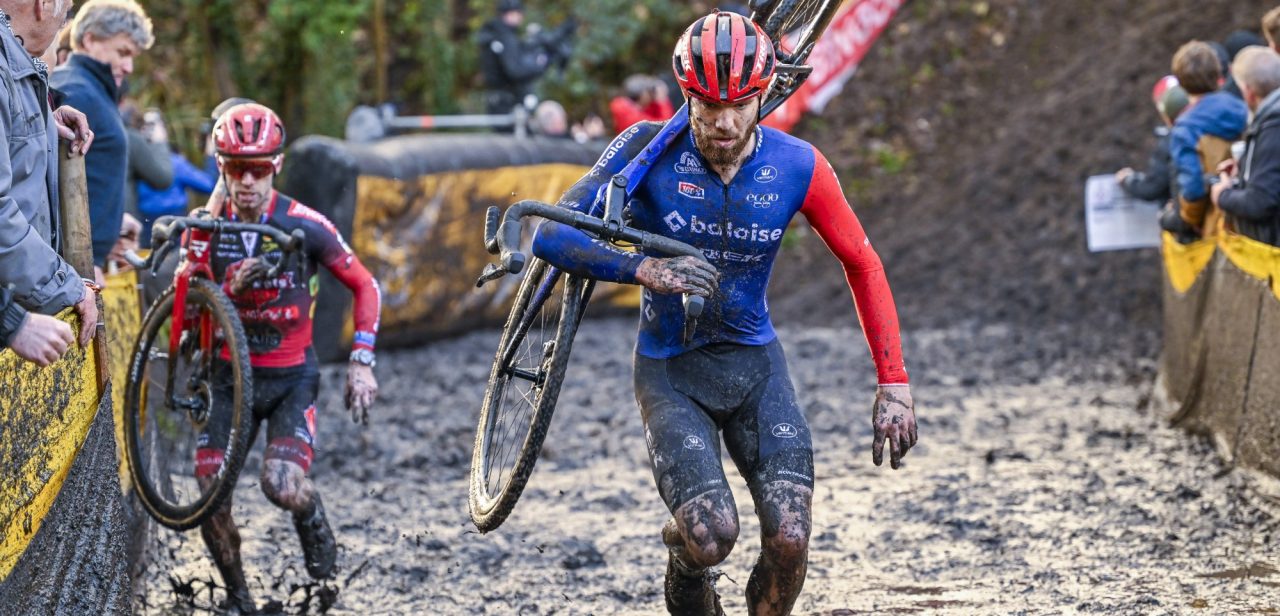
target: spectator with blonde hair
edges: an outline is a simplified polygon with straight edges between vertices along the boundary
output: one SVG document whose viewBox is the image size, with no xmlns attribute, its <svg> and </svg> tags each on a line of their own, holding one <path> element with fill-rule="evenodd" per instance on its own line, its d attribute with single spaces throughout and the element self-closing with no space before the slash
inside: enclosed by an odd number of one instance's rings
<svg viewBox="0 0 1280 616">
<path fill-rule="evenodd" d="M 1240 85 L 1246 103 L 1254 114 L 1246 138 L 1246 147 L 1239 163 L 1229 161 L 1220 167 L 1219 181 L 1211 190 L 1212 201 L 1226 214 L 1228 223 L 1242 234 L 1273 245 L 1280 245 L 1280 55 L 1268 47 L 1253 46 L 1241 51 L 1233 65 L 1233 72 Z"/>
<path fill-rule="evenodd" d="M 85 113 L 96 136 L 94 147 L 86 158 L 86 166 L 95 269 L 99 277 L 109 254 L 121 235 L 128 171 L 127 136 L 117 105 L 122 84 L 134 68 L 134 59 L 154 42 L 151 21 L 135 0 L 89 0 L 80 9 L 72 23 L 71 40 L 73 52 L 66 64 L 52 72 L 50 84 L 65 95 L 65 102 Z"/>
<path fill-rule="evenodd" d="M 1261 23 L 1263 33 L 1270 48 L 1280 53 L 1280 5 L 1265 14 Z"/>
</svg>

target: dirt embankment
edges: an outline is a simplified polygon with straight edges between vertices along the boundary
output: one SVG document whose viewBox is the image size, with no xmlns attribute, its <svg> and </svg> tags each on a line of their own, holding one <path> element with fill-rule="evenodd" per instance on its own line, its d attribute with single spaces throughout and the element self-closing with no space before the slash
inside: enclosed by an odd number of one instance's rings
<svg viewBox="0 0 1280 616">
<path fill-rule="evenodd" d="M 1154 250 L 1091 254 L 1086 251 L 1082 189 L 1087 176 L 1145 164 L 1157 118 L 1149 101 L 1150 85 L 1166 72 L 1176 47 L 1193 38 L 1220 40 L 1237 28 L 1258 29 L 1260 18 L 1275 2 L 1169 2 L 1165 0 L 1102 0 L 1087 3 L 1064 2 L 916 0 L 906 4 L 848 86 L 823 115 L 804 124 L 799 133 L 819 146 L 832 162 L 885 264 L 908 331 L 970 320 L 1040 327 L 1063 322 L 1124 332 L 1159 327 L 1159 262 Z M 780 259 L 770 300 L 779 322 L 853 323 L 852 309 L 834 260 L 813 236 Z"/>
</svg>

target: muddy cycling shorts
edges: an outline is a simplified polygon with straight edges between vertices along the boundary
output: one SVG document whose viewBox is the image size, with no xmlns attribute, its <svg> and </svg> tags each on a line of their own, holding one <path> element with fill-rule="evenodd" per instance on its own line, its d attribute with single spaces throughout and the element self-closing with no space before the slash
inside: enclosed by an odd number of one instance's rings
<svg viewBox="0 0 1280 616">
<path fill-rule="evenodd" d="M 761 347 L 726 343 L 707 345 L 667 360 L 635 356 L 634 387 L 642 415 L 652 468 L 661 497 L 672 512 L 685 503 L 708 490 L 729 489 L 721 462 L 719 433 L 723 431 L 724 445 L 754 494 L 764 485 L 780 480 L 813 488 L 813 468 L 811 436 L 789 376 L 781 343 L 775 340 Z"/>
<path fill-rule="evenodd" d="M 314 354 L 308 349 L 306 362 L 298 366 L 283 368 L 254 368 L 252 377 L 254 394 L 252 427 L 249 442 L 254 443 L 261 420 L 268 421 L 268 443 L 264 458 L 289 461 L 298 464 L 306 473 L 312 463 L 316 421 L 316 406 L 319 384 L 318 364 Z M 233 388 L 231 364 L 215 359 L 212 378 L 214 403 L 206 429 L 197 438 L 196 477 L 207 477 L 217 473 L 224 461 L 231 420 Z"/>
</svg>

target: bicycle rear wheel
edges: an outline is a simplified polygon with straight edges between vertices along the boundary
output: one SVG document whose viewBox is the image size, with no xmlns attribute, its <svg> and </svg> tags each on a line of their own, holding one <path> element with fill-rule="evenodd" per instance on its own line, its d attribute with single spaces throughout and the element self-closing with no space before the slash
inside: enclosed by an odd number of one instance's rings
<svg viewBox="0 0 1280 616">
<path fill-rule="evenodd" d="M 820 36 L 840 5 L 842 0 L 776 0 L 759 15 L 753 16 L 754 19 L 774 42 L 781 61 L 798 64 L 803 62 L 805 58 L 794 55 L 804 50 Z"/>
<path fill-rule="evenodd" d="M 246 456 L 252 431 L 252 377 L 246 338 L 235 308 L 214 282 L 193 278 L 186 297 L 184 324 L 173 323 L 175 288 L 168 288 L 147 311 L 132 357 L 126 389 L 124 418 L 125 446 L 130 474 L 141 502 L 154 519 L 173 530 L 185 530 L 201 524 L 221 506 L 233 489 Z M 227 444 L 220 463 L 207 459 L 205 479 L 196 480 L 197 450 L 209 441 Z M 180 324 L 185 332 L 176 353 L 169 351 L 170 330 Z M 213 383 L 215 362 L 225 362 L 220 368 L 221 385 Z M 218 358 L 224 348 L 229 352 L 229 362 Z"/>
<path fill-rule="evenodd" d="M 573 339 L 592 288 L 585 279 L 558 271 L 539 258 L 530 263 L 503 331 L 480 412 L 471 467 L 469 502 L 472 521 L 481 532 L 492 531 L 502 524 L 515 506 L 533 470 L 547 432 L 565 373 Z"/>
</svg>

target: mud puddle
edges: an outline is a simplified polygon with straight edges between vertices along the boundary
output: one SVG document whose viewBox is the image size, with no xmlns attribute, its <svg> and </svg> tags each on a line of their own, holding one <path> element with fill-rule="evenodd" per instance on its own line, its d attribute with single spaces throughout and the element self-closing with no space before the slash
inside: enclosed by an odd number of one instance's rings
<svg viewBox="0 0 1280 616">
<path fill-rule="evenodd" d="M 907 332 L 907 356 L 921 423 L 921 442 L 898 473 L 871 465 L 868 414 L 875 376 L 858 333 L 836 329 L 782 330 L 790 367 L 814 434 L 818 478 L 809 577 L 795 614 L 1262 613 L 1280 604 L 1274 535 L 1278 527 L 1249 478 L 1224 468 L 1208 445 L 1162 425 L 1143 405 L 1154 374 L 1153 337 L 1049 329 L 1031 333 L 999 327 Z M 262 497 L 256 477 L 260 453 L 255 453 L 242 476 L 233 511 L 242 528 L 247 574 L 260 606 L 272 600 L 282 613 L 383 614 L 661 614 L 661 579 L 666 557 L 657 535 L 667 514 L 653 487 L 630 383 L 634 321 L 608 320 L 585 323 L 542 461 L 512 518 L 494 534 L 478 535 L 466 515 L 467 475 L 474 424 L 497 332 L 481 332 L 416 351 L 383 353 L 377 370 L 384 390 L 371 427 L 359 429 L 340 411 L 341 371 L 326 366 L 314 476 L 341 544 L 336 580 L 319 585 L 306 578 L 291 521 Z M 197 533 L 157 532 L 138 612 L 145 614 L 204 614 L 222 594 Z M 734 479 L 743 532 L 718 584 L 728 613 L 746 613 L 743 596 L 760 533 L 744 483 Z"/>
</svg>

